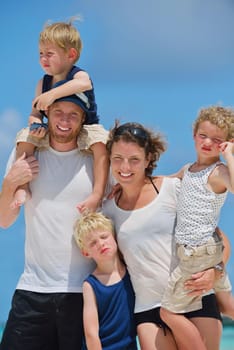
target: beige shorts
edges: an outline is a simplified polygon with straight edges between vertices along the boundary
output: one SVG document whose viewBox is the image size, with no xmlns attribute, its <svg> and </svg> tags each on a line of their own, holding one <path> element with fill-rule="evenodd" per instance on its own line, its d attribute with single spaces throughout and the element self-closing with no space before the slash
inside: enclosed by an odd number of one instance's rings
<svg viewBox="0 0 234 350">
<path fill-rule="evenodd" d="M 90 125 L 83 125 L 78 137 L 77 142 L 79 150 L 83 150 L 88 151 L 93 144 L 100 142 L 106 144 L 107 139 L 109 134 L 107 130 L 105 130 L 103 126 L 100 124 L 94 124 Z M 47 132 L 46 136 L 42 139 L 39 139 L 34 137 L 30 135 L 29 131 L 29 127 L 22 129 L 17 133 L 16 139 L 16 143 L 23 142 L 32 143 L 35 147 L 40 148 L 48 148 L 49 146 L 49 136 Z"/>
<path fill-rule="evenodd" d="M 214 266 L 221 262 L 223 259 L 223 245 L 222 240 L 211 237 L 209 241 L 204 245 L 196 247 L 189 247 L 182 245 L 178 245 L 177 252 L 179 259 L 179 264 L 172 273 L 169 279 L 168 286 L 162 299 L 162 306 L 174 313 L 183 313 L 197 310 L 202 308 L 202 296 L 191 296 L 186 293 L 188 293 L 184 288 L 184 282 L 191 277 L 191 275 L 197 272 L 205 270 Z M 214 291 L 224 291 L 231 292 L 231 284 L 225 271 L 222 278 L 215 282 Z"/>
</svg>

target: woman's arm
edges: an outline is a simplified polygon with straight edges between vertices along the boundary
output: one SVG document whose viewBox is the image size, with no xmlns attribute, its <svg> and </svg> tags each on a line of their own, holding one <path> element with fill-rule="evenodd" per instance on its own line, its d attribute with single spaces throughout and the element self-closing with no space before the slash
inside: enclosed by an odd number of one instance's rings
<svg viewBox="0 0 234 350">
<path fill-rule="evenodd" d="M 216 280 L 222 277 L 222 271 L 217 270 L 215 267 L 197 273 L 192 275 L 191 279 L 185 282 L 185 290 L 189 290 L 193 291 L 189 294 L 194 296 L 203 294 L 208 291 L 212 289 Z M 217 234 L 222 237 L 223 241 L 224 248 L 223 253 L 223 265 L 225 266 L 228 261 L 230 254 L 231 249 L 230 247 L 230 243 L 227 237 L 221 229 L 217 227 L 216 230 Z"/>
<path fill-rule="evenodd" d="M 224 233 L 218 226 L 216 229 L 216 233 L 222 238 L 223 242 L 224 249 L 223 252 L 223 261 L 224 265 L 226 265 L 230 257 L 231 253 L 231 246 L 230 242 L 228 238 Z"/>
<path fill-rule="evenodd" d="M 186 165 L 184 165 L 179 171 L 170 175 L 169 176 L 169 177 L 173 177 L 174 178 L 175 177 L 180 179 L 181 180 L 182 180 L 184 173 L 184 172 Z"/>
</svg>

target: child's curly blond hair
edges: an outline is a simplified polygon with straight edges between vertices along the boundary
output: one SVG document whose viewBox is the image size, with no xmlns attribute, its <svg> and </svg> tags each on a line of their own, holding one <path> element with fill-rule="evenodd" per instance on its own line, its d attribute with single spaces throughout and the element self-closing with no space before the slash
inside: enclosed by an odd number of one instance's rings
<svg viewBox="0 0 234 350">
<path fill-rule="evenodd" d="M 202 108 L 199 113 L 198 116 L 193 125 L 193 131 L 194 135 L 195 135 L 197 131 L 200 124 L 201 123 L 205 121 L 208 121 L 219 128 L 225 131 L 227 136 L 226 139 L 227 141 L 233 139 L 234 137 L 234 109 L 227 107 L 215 106 L 211 106 L 206 108 Z"/>
</svg>

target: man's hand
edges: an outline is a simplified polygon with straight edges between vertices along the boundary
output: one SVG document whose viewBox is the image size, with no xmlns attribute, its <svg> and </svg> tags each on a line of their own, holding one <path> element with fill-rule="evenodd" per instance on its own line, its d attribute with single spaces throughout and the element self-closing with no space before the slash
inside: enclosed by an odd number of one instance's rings
<svg viewBox="0 0 234 350">
<path fill-rule="evenodd" d="M 14 191 L 15 191 L 17 187 L 29 182 L 35 178 L 38 174 L 39 170 L 39 166 L 38 162 L 33 155 L 27 158 L 25 153 L 20 157 L 18 158 L 9 171 L 4 180 L 4 186 L 8 186 Z"/>
<path fill-rule="evenodd" d="M 0 227 L 5 228 L 10 227 L 17 218 L 21 207 L 17 207 L 13 209 L 11 205 L 14 198 L 15 193 L 18 187 L 23 185 L 29 182 L 35 178 L 38 174 L 39 170 L 39 166 L 38 162 L 35 157 L 31 156 L 27 158 L 24 152 L 22 156 L 17 159 L 10 169 L 8 173 L 3 180 L 2 189 L 0 193 Z"/>
</svg>

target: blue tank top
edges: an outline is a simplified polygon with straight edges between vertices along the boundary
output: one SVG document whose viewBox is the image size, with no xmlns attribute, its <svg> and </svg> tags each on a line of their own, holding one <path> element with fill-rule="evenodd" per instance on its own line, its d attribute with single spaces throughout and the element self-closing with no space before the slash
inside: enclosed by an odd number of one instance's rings
<svg viewBox="0 0 234 350">
<path fill-rule="evenodd" d="M 94 275 L 89 275 L 86 280 L 92 287 L 96 297 L 99 321 L 99 335 L 102 345 L 102 350 L 137 350 L 136 337 L 136 331 L 134 319 L 134 308 L 135 298 L 134 293 L 128 272 L 127 271 L 122 280 L 112 285 L 103 285 Z M 84 343 L 82 349 L 83 350 L 88 349 Z"/>
<path fill-rule="evenodd" d="M 89 108 L 87 113 L 86 111 L 86 119 L 85 124 L 98 124 L 99 120 L 99 118 L 97 114 L 97 106 L 95 101 L 95 97 L 93 85 L 92 80 L 91 82 L 92 86 L 91 90 L 86 91 L 82 92 L 87 96 L 89 103 Z M 42 87 L 42 93 L 49 91 L 52 87 L 52 82 L 53 76 L 46 74 L 43 76 Z M 73 66 L 69 73 L 67 75 L 66 79 L 68 80 L 72 80 L 75 74 L 80 71 L 84 71 L 82 69 L 76 66 Z"/>
</svg>

